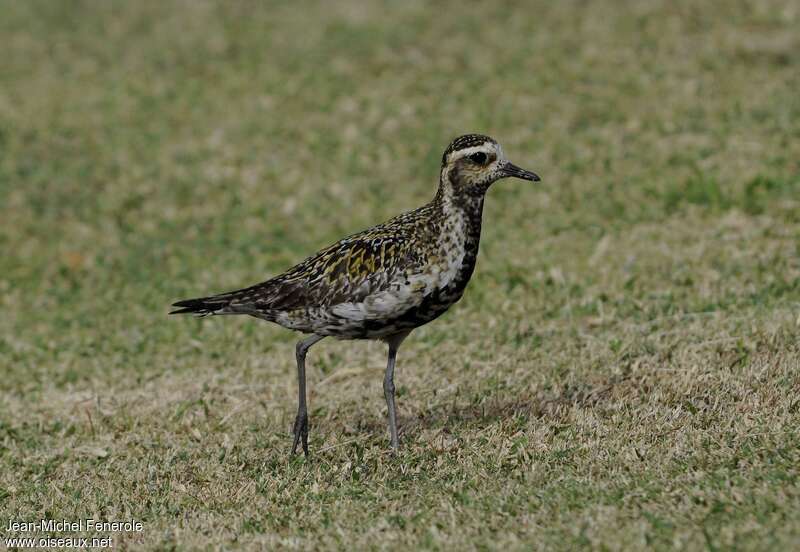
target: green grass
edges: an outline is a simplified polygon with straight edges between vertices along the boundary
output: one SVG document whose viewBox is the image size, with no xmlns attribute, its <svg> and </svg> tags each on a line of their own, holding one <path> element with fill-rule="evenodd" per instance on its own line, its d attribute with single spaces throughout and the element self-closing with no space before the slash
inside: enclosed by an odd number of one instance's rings
<svg viewBox="0 0 800 552">
<path fill-rule="evenodd" d="M 800 58 L 800 12 L 792 1 L 645 2 L 383 3 L 115 2 L 1 2 L 0 33 L 0 518 L 3 535 L 8 519 L 139 519 L 143 533 L 116 535 L 116 545 L 150 549 L 312 548 L 786 550 L 800 546 Z M 503 180 L 489 192 L 479 264 L 465 298 L 444 317 L 414 333 L 400 351 L 397 374 L 402 451 L 390 456 L 381 386 L 384 345 L 324 340 L 309 353 L 312 460 L 287 457 L 295 406 L 294 334 L 256 320 L 167 318 L 169 302 L 259 282 L 334 240 L 426 202 L 433 195 L 441 152 L 454 135 L 480 131 L 498 138 L 513 161 L 542 175 L 541 184 Z"/>
</svg>

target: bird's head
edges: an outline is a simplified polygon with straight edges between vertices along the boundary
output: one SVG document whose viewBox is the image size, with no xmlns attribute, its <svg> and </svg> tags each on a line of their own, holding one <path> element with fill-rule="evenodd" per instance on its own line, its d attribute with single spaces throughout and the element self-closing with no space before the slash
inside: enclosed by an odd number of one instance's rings
<svg viewBox="0 0 800 552">
<path fill-rule="evenodd" d="M 512 177 L 533 181 L 540 181 L 539 176 L 532 172 L 520 168 L 507 160 L 500 145 L 493 139 L 485 135 L 469 134 L 456 138 L 448 147 L 443 154 L 441 172 L 441 184 L 452 186 L 454 194 L 482 195 L 492 183 L 503 178 Z"/>
</svg>

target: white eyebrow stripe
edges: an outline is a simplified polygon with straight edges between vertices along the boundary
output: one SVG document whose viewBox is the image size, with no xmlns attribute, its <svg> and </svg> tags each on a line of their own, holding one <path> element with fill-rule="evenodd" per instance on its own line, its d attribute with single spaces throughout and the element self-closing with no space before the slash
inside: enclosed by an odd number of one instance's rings
<svg viewBox="0 0 800 552">
<path fill-rule="evenodd" d="M 461 149 L 453 153 L 459 153 L 465 156 L 470 155 L 474 153 L 481 152 L 488 153 L 485 143 L 480 146 L 476 146 L 468 148 Z"/>
<path fill-rule="evenodd" d="M 504 158 L 502 150 L 498 144 L 483 143 L 482 145 L 461 149 L 451 153 L 450 158 L 451 160 L 453 155 L 457 154 L 461 157 L 465 157 L 473 154 L 479 152 L 490 154 L 492 153 L 496 154 L 498 160 Z"/>
</svg>

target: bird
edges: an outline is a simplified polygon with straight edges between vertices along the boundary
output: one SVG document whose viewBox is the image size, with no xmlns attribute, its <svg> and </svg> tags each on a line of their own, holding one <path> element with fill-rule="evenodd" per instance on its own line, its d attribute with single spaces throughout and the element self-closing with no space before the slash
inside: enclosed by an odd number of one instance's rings
<svg viewBox="0 0 800 552">
<path fill-rule="evenodd" d="M 249 315 L 307 335 L 295 345 L 298 384 L 298 406 L 293 429 L 292 457 L 301 442 L 305 458 L 309 456 L 308 437 L 309 426 L 306 391 L 306 355 L 311 347 L 326 337 L 348 340 L 380 340 L 389 346 L 383 389 L 388 412 L 388 426 L 391 451 L 396 454 L 399 447 L 394 377 L 398 348 L 413 330 L 439 317 L 461 298 L 473 273 L 478 255 L 485 195 L 494 182 L 509 177 L 538 182 L 539 176 L 508 161 L 499 143 L 491 137 L 480 134 L 465 134 L 454 139 L 443 153 L 436 194 L 429 203 L 363 231 L 344 238 L 312 255 L 279 275 L 250 287 L 206 297 L 176 301 L 170 314 L 191 314 L 201 317 L 216 315 Z"/>
</svg>

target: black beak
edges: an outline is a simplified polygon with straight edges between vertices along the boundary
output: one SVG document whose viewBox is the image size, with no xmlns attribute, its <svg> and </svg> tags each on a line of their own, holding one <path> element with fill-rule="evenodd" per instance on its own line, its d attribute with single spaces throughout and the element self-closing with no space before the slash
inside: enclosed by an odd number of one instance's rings
<svg viewBox="0 0 800 552">
<path fill-rule="evenodd" d="M 541 181 L 540 177 L 536 174 L 532 172 L 523 169 L 509 162 L 504 164 L 501 170 L 504 176 L 509 177 L 513 177 L 533 181 Z"/>
</svg>

